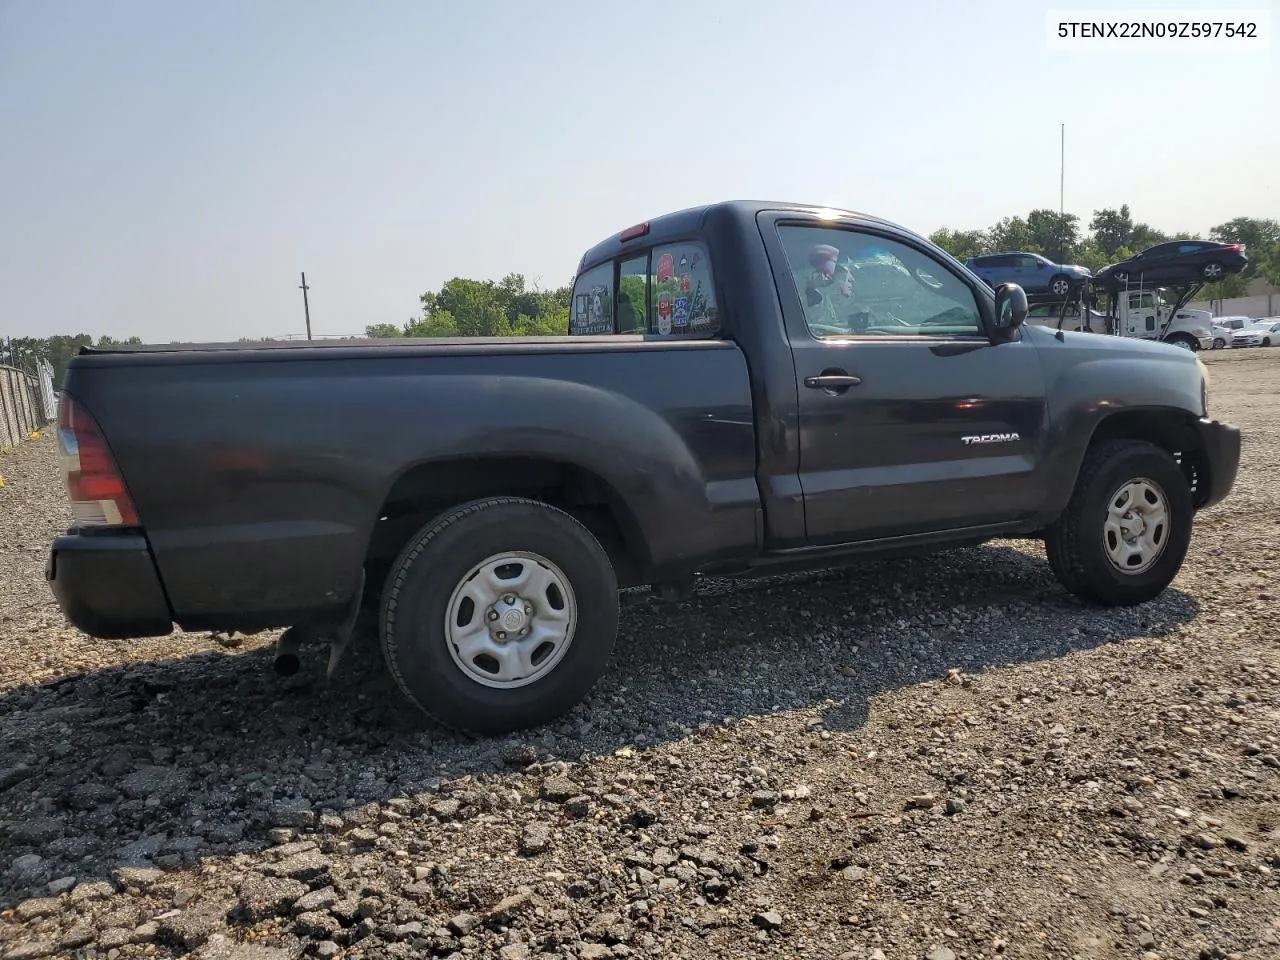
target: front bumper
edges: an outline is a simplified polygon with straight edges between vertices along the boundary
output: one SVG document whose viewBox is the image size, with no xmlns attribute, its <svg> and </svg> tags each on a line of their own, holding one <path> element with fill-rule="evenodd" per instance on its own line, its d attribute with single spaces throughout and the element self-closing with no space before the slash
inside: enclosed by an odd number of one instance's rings
<svg viewBox="0 0 1280 960">
<path fill-rule="evenodd" d="M 1211 334 L 1207 336 L 1198 336 L 1197 339 L 1201 350 L 1212 350 L 1214 343 L 1214 338 Z"/>
<path fill-rule="evenodd" d="M 74 626 L 91 636 L 103 639 L 120 639 L 167 635 L 173 631 L 173 618 L 146 538 L 140 532 L 84 534 L 73 530 L 54 540 L 46 566 L 46 578 L 63 613 Z"/>
<path fill-rule="evenodd" d="M 1197 509 L 1203 509 L 1219 503 L 1228 495 L 1234 484 L 1238 472 L 1241 448 L 1241 430 L 1233 425 L 1214 420 L 1200 419 L 1196 424 L 1207 467 L 1208 478 L 1203 480 L 1204 490 L 1198 490 Z"/>
</svg>

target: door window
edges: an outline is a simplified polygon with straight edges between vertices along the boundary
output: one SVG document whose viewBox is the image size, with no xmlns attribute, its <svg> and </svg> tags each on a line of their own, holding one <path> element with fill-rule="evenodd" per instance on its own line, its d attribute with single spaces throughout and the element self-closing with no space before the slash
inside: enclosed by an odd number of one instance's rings
<svg viewBox="0 0 1280 960">
<path fill-rule="evenodd" d="M 866 233 L 829 227 L 779 226 L 779 234 L 810 333 L 816 338 L 885 337 L 973 338 L 985 335 L 975 294 L 968 285 L 937 260 L 902 243 Z"/>
</svg>

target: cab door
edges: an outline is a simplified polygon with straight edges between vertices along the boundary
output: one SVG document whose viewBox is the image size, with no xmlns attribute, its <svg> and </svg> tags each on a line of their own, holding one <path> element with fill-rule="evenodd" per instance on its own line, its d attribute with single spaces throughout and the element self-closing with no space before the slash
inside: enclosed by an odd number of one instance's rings
<svg viewBox="0 0 1280 960">
<path fill-rule="evenodd" d="M 1047 418 L 1044 380 L 1035 346 L 1024 340 L 995 343 L 990 337 L 990 301 L 971 282 L 909 238 L 862 222 L 838 224 L 789 215 L 762 214 L 762 226 L 784 314 L 798 382 L 799 466 L 807 539 L 811 545 L 838 544 L 1017 520 L 1035 513 L 1043 498 L 1043 477 L 1037 473 Z"/>
<path fill-rule="evenodd" d="M 1124 327 L 1127 336 L 1141 338 L 1151 338 L 1158 335 L 1158 317 L 1154 297 L 1151 293 L 1138 291 L 1125 294 L 1126 300 L 1125 304 L 1126 314 Z"/>
</svg>

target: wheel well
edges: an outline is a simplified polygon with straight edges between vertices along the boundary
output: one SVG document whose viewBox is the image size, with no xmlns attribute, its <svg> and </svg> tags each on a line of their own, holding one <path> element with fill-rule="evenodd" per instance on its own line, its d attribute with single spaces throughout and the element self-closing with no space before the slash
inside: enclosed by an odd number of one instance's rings
<svg viewBox="0 0 1280 960">
<path fill-rule="evenodd" d="M 1189 485 L 1195 505 L 1199 507 L 1208 493 L 1207 475 L 1208 465 L 1200 435 L 1195 426 L 1196 418 L 1182 411 L 1170 410 L 1139 410 L 1118 412 L 1108 417 L 1098 425 L 1091 439 L 1091 445 L 1118 439 L 1142 440 L 1153 443 L 1169 452 L 1178 463 Z"/>
<path fill-rule="evenodd" d="M 647 551 L 639 525 L 616 490 L 598 475 L 575 464 L 548 460 L 511 457 L 483 457 L 430 462 L 410 468 L 395 481 L 379 511 L 366 556 L 367 594 L 380 592 L 382 581 L 401 549 L 423 525 L 449 508 L 468 501 L 491 496 L 523 496 L 553 505 L 572 515 L 592 532 L 610 557 L 620 585 L 635 585 L 647 563 Z"/>
</svg>

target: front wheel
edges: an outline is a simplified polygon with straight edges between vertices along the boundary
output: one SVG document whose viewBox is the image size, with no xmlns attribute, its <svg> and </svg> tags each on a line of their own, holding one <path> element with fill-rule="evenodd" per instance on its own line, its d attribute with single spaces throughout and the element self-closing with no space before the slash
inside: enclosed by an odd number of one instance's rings
<svg viewBox="0 0 1280 960">
<path fill-rule="evenodd" d="M 1060 274 L 1050 280 L 1049 289 L 1052 294 L 1056 296 L 1065 296 L 1071 291 L 1071 284 L 1069 278 Z"/>
<path fill-rule="evenodd" d="M 1213 342 L 1213 349 L 1222 349 L 1226 348 L 1227 344 L 1224 338 L 1215 338 Z"/>
<path fill-rule="evenodd" d="M 1193 338 L 1186 335 L 1173 335 L 1166 342 L 1186 350 L 1194 352 L 1199 349 L 1199 343 Z"/>
<path fill-rule="evenodd" d="M 1202 268 L 1202 276 L 1205 281 L 1212 282 L 1221 280 L 1224 272 L 1222 264 L 1215 261 L 1204 264 Z"/>
<path fill-rule="evenodd" d="M 394 564 L 383 594 L 379 626 L 384 656 L 396 684 L 413 703 L 448 727 L 480 734 L 504 734 L 557 719 L 580 701 L 604 672 L 615 641 L 618 622 L 618 588 L 612 563 L 595 537 L 578 520 L 547 504 L 520 498 L 493 498 L 460 505 L 428 524 L 407 545 Z"/>
<path fill-rule="evenodd" d="M 1175 459 L 1163 449 L 1146 441 L 1120 440 L 1096 444 L 1087 453 L 1067 509 L 1046 531 L 1046 553 L 1051 567 L 1062 586 L 1085 601 L 1105 606 L 1130 606 L 1152 600 L 1167 588 L 1179 571 L 1189 546 L 1194 512 L 1190 487 Z"/>
</svg>

